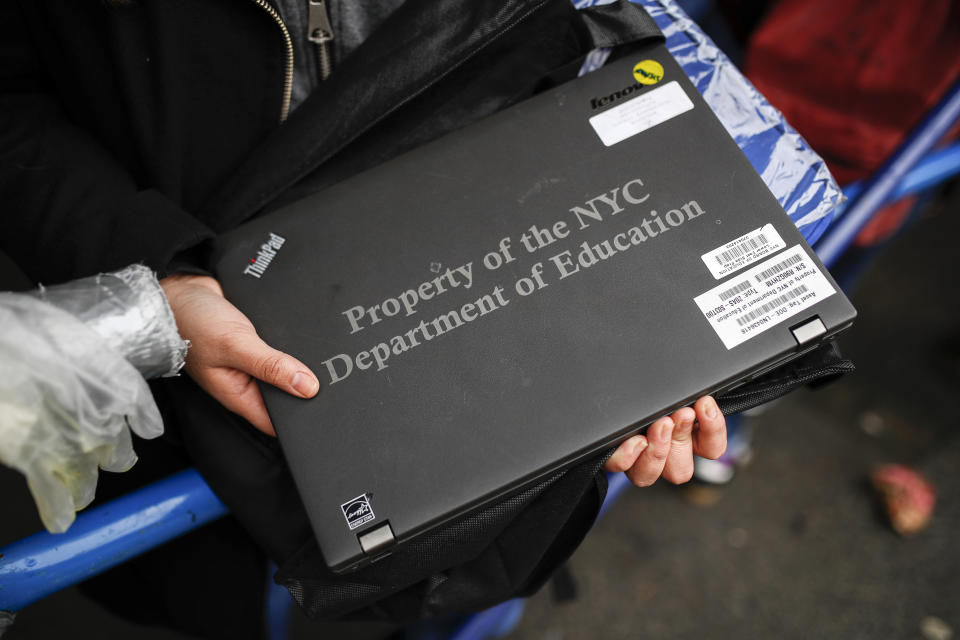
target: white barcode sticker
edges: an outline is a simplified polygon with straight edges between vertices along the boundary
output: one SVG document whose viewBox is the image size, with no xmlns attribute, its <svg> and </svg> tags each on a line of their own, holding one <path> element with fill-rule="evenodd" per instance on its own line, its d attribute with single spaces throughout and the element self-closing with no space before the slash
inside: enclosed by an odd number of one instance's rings
<svg viewBox="0 0 960 640">
<path fill-rule="evenodd" d="M 835 293 L 835 289 L 802 247 L 798 245 L 757 265 L 748 271 L 698 296 L 694 300 L 725 346 L 730 349 L 771 328 Z"/>
<path fill-rule="evenodd" d="M 701 258 L 715 279 L 720 279 L 776 252 L 785 247 L 785 243 L 771 223 L 737 238 L 701 256 Z"/>
</svg>

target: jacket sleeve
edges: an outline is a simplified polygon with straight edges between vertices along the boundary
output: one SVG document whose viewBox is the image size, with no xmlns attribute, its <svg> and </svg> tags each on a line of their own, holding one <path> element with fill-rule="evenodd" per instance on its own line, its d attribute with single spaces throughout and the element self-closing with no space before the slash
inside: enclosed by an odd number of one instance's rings
<svg viewBox="0 0 960 640">
<path fill-rule="evenodd" d="M 0 1 L 0 251 L 7 253 L 33 280 L 52 283 L 141 262 L 163 274 L 169 270 L 172 258 L 194 248 L 213 235 L 210 229 L 156 190 L 139 188 L 127 170 L 89 133 L 70 123 L 44 74 L 38 56 L 15 2 Z"/>
</svg>

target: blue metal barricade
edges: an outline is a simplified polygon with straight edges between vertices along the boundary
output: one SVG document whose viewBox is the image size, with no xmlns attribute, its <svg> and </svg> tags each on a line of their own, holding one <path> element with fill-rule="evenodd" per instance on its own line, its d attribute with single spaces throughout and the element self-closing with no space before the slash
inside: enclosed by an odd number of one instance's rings
<svg viewBox="0 0 960 640">
<path fill-rule="evenodd" d="M 0 549 L 0 611 L 15 612 L 53 593 L 98 574 L 226 514 L 227 510 L 195 470 L 190 468 L 117 499 L 79 514 L 71 528 L 64 534 L 38 533 Z"/>
<path fill-rule="evenodd" d="M 924 120 L 877 172 L 862 185 L 858 185 L 844 210 L 830 230 L 814 247 L 823 262 L 828 266 L 832 265 L 853 241 L 860 230 L 881 207 L 896 198 L 908 195 L 912 189 L 928 185 L 935 179 L 948 177 L 956 174 L 957 167 L 956 163 L 960 157 L 957 144 L 931 156 L 926 162 L 920 162 L 960 118 L 960 83 L 958 81 Z"/>
</svg>

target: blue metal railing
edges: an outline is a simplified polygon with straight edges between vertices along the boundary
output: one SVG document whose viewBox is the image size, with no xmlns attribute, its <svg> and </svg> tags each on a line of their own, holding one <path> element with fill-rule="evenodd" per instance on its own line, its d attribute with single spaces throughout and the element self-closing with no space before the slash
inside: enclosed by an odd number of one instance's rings
<svg viewBox="0 0 960 640">
<path fill-rule="evenodd" d="M 81 514 L 65 534 L 38 533 L 0 549 L 0 611 L 15 612 L 51 594 L 96 575 L 226 514 L 228 510 L 213 493 L 197 471 L 188 469 Z"/>
<path fill-rule="evenodd" d="M 880 169 L 861 187 L 857 187 L 858 192 L 821 240 L 814 247 L 823 262 L 829 266 L 835 262 L 841 254 L 853 241 L 860 230 L 883 205 L 891 201 L 891 197 L 902 189 L 904 194 L 908 193 L 907 178 L 924 157 L 943 137 L 960 117 L 960 81 L 958 81 L 924 120 L 908 137 Z M 910 179 L 911 183 L 918 185 L 930 183 L 932 177 L 940 171 L 950 172 L 949 160 L 957 161 L 956 145 L 922 165 L 922 171 Z"/>
</svg>

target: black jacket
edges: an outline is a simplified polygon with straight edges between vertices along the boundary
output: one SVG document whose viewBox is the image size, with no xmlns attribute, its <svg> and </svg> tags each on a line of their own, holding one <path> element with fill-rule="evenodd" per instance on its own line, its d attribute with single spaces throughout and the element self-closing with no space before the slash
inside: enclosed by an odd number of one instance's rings
<svg viewBox="0 0 960 640">
<path fill-rule="evenodd" d="M 529 95 L 546 72 L 581 55 L 593 45 L 590 28 L 572 21 L 568 3 L 539 0 L 408 2 L 281 125 L 290 61 L 283 31 L 262 0 L 2 0 L 0 34 L 0 246 L 35 280 L 55 282 L 141 261 L 164 274 L 176 254 L 256 214 L 282 194 L 290 199 Z M 516 33 L 523 39 L 525 56 L 513 55 L 513 69 L 483 69 L 493 50 L 517 47 Z M 336 172 L 293 191 L 290 187 L 328 163 Z M 516 27 L 543 21 L 566 22 L 565 29 Z M 328 162 L 349 144 L 351 155 Z"/>
</svg>

